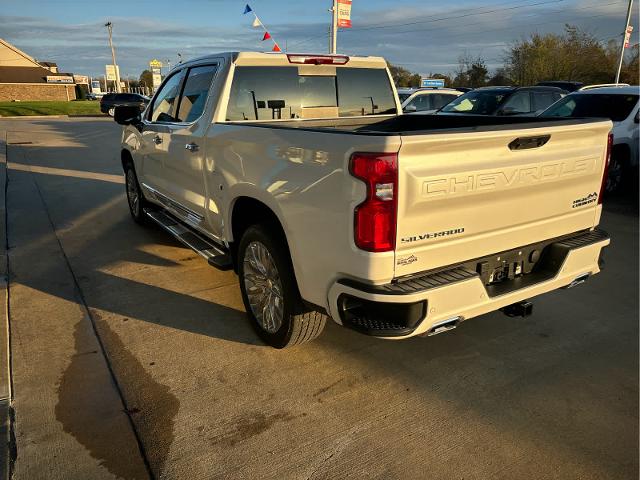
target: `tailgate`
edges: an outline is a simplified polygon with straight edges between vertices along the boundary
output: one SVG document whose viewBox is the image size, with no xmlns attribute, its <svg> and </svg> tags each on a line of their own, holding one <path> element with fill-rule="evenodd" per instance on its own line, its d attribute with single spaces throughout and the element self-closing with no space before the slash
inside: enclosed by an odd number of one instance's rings
<svg viewBox="0 0 640 480">
<path fill-rule="evenodd" d="M 599 219 L 598 201 L 611 122 L 598 121 L 581 124 L 546 125 L 535 128 L 515 128 L 465 132 L 403 135 L 399 156 L 399 183 L 395 277 L 458 263 L 593 227 Z"/>
</svg>

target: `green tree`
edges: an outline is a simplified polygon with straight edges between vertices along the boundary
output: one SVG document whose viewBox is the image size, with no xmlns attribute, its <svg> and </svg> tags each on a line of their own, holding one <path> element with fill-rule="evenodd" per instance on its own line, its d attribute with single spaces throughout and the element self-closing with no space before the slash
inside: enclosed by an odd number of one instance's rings
<svg viewBox="0 0 640 480">
<path fill-rule="evenodd" d="M 474 58 L 468 54 L 464 54 L 459 57 L 458 62 L 458 66 L 455 72 L 455 76 L 453 82 L 455 86 L 476 88 L 487 85 L 488 70 L 486 63 L 482 57 L 478 56 Z"/>
<path fill-rule="evenodd" d="M 611 83 L 615 76 L 616 60 L 619 50 L 619 43 L 613 42 L 605 45 L 593 35 L 574 26 L 566 25 L 563 34 L 533 34 L 527 39 L 520 40 L 507 49 L 504 68 L 505 72 L 517 85 L 531 85 L 541 81 L 554 80 L 579 81 L 586 84 Z M 637 69 L 636 78 L 632 83 L 637 83 Z"/>
<path fill-rule="evenodd" d="M 397 66 L 387 63 L 392 76 L 394 82 L 397 87 L 420 87 L 421 77 L 419 74 L 413 73 L 406 69 L 402 67 Z"/>
<path fill-rule="evenodd" d="M 150 70 L 146 69 L 140 74 L 139 81 L 139 82 L 141 86 L 145 86 L 149 88 L 152 88 L 153 84 L 152 72 Z"/>
</svg>

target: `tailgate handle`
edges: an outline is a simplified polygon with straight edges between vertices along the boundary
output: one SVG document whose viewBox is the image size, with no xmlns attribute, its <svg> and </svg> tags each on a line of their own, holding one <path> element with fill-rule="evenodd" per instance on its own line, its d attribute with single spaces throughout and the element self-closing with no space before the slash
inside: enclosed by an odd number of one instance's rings
<svg viewBox="0 0 640 480">
<path fill-rule="evenodd" d="M 521 137 L 517 138 L 510 143 L 509 144 L 509 148 L 512 150 L 521 150 L 541 147 L 547 143 L 552 135 L 541 135 L 543 136 L 527 137 Z"/>
</svg>

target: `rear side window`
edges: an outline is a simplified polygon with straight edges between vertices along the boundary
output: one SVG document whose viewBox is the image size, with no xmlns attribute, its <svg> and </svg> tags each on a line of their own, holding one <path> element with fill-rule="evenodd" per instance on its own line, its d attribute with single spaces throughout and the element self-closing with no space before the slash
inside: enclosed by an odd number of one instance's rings
<svg viewBox="0 0 640 480">
<path fill-rule="evenodd" d="M 639 96 L 631 94 L 590 94 L 574 94 L 566 96 L 544 112 L 544 116 L 575 117 L 593 117 L 608 118 L 614 121 L 621 121 L 627 118 L 637 104 Z"/>
<path fill-rule="evenodd" d="M 182 96 L 180 100 L 179 109 L 177 116 L 177 121 L 182 122 L 191 122 L 195 121 L 202 115 L 208 95 L 211 84 L 217 70 L 217 65 L 208 65 L 190 68 L 184 87 Z"/>
<path fill-rule="evenodd" d="M 501 109 L 503 114 L 507 115 L 528 113 L 532 111 L 529 91 L 515 92 L 504 104 Z"/>
<path fill-rule="evenodd" d="M 394 96 L 386 71 L 382 69 L 362 69 L 336 68 L 336 76 L 314 75 L 298 75 L 298 67 L 236 67 L 226 117 L 227 121 L 315 118 L 330 118 L 360 115 L 366 115 L 396 112 Z M 352 83 L 360 82 L 357 86 Z"/>
<path fill-rule="evenodd" d="M 429 95 L 432 101 L 432 109 L 439 109 L 450 103 L 452 101 L 457 97 L 456 95 L 440 94 L 433 94 Z"/>
<path fill-rule="evenodd" d="M 560 94 L 552 92 L 533 92 L 533 111 L 539 111 L 543 110 L 547 108 L 560 98 L 562 98 Z"/>
<path fill-rule="evenodd" d="M 155 97 L 150 112 L 150 120 L 153 122 L 177 122 L 175 118 L 180 88 L 185 71 L 179 71 L 171 76 L 164 84 Z"/>
</svg>

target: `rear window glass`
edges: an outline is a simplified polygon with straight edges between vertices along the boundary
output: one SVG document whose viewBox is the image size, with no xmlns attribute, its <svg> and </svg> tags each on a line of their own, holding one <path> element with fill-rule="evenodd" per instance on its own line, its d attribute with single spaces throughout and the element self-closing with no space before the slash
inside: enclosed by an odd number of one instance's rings
<svg viewBox="0 0 640 480">
<path fill-rule="evenodd" d="M 577 94 L 566 96 L 544 112 L 543 116 L 574 117 L 599 117 L 608 118 L 614 121 L 622 121 L 628 117 L 637 103 L 639 96 L 631 94 L 593 94 Z"/>
<path fill-rule="evenodd" d="M 337 68 L 336 76 L 298 75 L 298 67 L 236 67 L 226 115 L 227 121 L 343 117 L 363 115 L 396 113 L 395 102 L 388 75 L 384 69 L 371 69 Z"/>
</svg>

